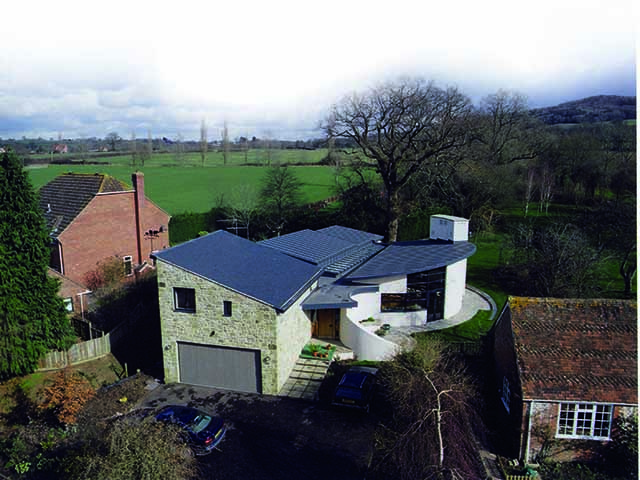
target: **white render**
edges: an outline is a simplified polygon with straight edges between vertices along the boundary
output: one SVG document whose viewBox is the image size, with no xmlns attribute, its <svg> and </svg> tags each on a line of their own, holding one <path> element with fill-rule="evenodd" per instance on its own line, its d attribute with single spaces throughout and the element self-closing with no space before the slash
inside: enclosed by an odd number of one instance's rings
<svg viewBox="0 0 640 480">
<path fill-rule="evenodd" d="M 394 355 L 400 350 L 399 346 L 377 335 L 370 329 L 359 322 L 371 316 L 378 317 L 380 310 L 380 300 L 379 293 L 364 293 L 357 294 L 352 297 L 358 304 L 356 308 L 344 309 L 341 310 L 341 321 L 340 338 L 342 342 L 350 348 L 359 359 L 374 360 L 387 360 Z"/>
<path fill-rule="evenodd" d="M 430 238 L 435 240 L 460 241 L 468 241 L 468 228 L 469 220 L 464 218 L 446 215 L 432 215 L 430 221 Z"/>
<path fill-rule="evenodd" d="M 451 265 L 447 266 L 445 280 L 445 294 L 444 317 L 446 319 L 458 313 L 462 307 L 462 301 L 465 290 L 466 279 L 467 259 L 463 259 Z"/>
</svg>

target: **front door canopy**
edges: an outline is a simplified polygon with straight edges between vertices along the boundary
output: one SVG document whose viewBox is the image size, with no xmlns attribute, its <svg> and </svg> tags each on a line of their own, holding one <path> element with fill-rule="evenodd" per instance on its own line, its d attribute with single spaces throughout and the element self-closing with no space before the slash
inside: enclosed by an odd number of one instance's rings
<svg viewBox="0 0 640 480">
<path fill-rule="evenodd" d="M 302 303 L 302 309 L 306 311 L 315 310 L 350 308 L 354 308 L 358 306 L 358 302 L 352 299 L 353 295 L 361 293 L 369 293 L 378 291 L 378 286 L 374 285 L 354 285 L 328 284 L 320 287 L 313 291 Z"/>
</svg>

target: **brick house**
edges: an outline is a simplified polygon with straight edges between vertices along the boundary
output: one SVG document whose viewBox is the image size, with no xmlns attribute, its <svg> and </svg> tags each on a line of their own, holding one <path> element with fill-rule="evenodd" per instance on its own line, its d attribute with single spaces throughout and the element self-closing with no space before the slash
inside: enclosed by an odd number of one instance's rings
<svg viewBox="0 0 640 480">
<path fill-rule="evenodd" d="M 496 411 L 501 416 L 504 438 L 508 438 L 513 448 L 510 454 L 528 463 L 551 457 L 557 461 L 587 460 L 597 454 L 598 449 L 611 440 L 613 422 L 617 417 L 637 413 L 637 301 L 605 299 L 568 299 L 511 297 L 493 329 L 495 371 L 499 397 Z"/>
<path fill-rule="evenodd" d="M 151 265 L 150 255 L 153 251 L 165 248 L 169 245 L 168 226 L 170 216 L 144 196 L 144 175 L 137 171 L 132 176 L 133 188 L 106 174 L 62 174 L 39 189 L 40 203 L 52 241 L 50 267 L 76 284 L 84 285 L 86 273 L 95 269 L 98 262 L 115 256 L 121 258 L 127 275 L 133 276 L 135 272 Z"/>
<path fill-rule="evenodd" d="M 64 154 L 68 153 L 68 148 L 67 144 L 54 144 L 52 148 L 52 153 L 57 154 Z"/>
<path fill-rule="evenodd" d="M 155 254 L 157 266 L 165 381 L 209 386 L 256 393 L 277 394 L 289 376 L 304 345 L 313 337 L 339 340 L 361 359 L 379 360 L 394 355 L 402 346 L 373 332 L 385 323 L 393 327 L 420 325 L 456 314 L 461 308 L 465 289 L 466 259 L 475 252 L 475 246 L 467 241 L 468 221 L 456 217 L 432 216 L 432 239 L 384 245 L 381 236 L 340 226 L 296 232 L 255 243 L 223 231 L 217 231 Z M 363 323 L 362 319 L 374 319 L 373 324 Z"/>
</svg>

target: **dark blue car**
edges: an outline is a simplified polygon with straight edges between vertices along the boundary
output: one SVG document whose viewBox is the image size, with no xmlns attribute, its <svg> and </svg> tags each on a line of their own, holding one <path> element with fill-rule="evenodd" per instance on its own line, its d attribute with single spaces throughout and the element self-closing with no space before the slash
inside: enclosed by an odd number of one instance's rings
<svg viewBox="0 0 640 480">
<path fill-rule="evenodd" d="M 163 407 L 155 416 L 155 420 L 178 425 L 187 433 L 190 445 L 195 455 L 205 455 L 211 452 L 222 440 L 226 433 L 226 427 L 223 420 L 219 417 L 212 416 L 204 412 L 194 408 L 184 406 L 172 405 Z"/>
<path fill-rule="evenodd" d="M 373 392 L 378 369 L 373 367 L 353 366 L 343 375 L 335 391 L 331 405 L 360 409 L 368 412 L 370 407 L 370 403 Z"/>
</svg>

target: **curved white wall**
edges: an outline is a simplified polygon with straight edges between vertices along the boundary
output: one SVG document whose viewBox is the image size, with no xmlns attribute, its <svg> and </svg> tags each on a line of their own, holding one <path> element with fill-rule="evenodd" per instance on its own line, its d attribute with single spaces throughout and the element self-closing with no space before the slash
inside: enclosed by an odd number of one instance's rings
<svg viewBox="0 0 640 480">
<path fill-rule="evenodd" d="M 354 352 L 358 359 L 365 360 L 385 360 L 390 358 L 399 350 L 399 346 L 369 331 L 358 322 L 364 319 L 379 314 L 380 303 L 380 295 L 377 291 L 368 293 L 356 294 L 352 297 L 358 304 L 356 308 L 341 310 L 340 340 Z"/>
<path fill-rule="evenodd" d="M 462 300 L 464 295 L 466 280 L 467 259 L 464 259 L 446 267 L 445 291 L 445 298 L 444 319 L 448 318 L 459 312 L 462 307 Z"/>
</svg>

